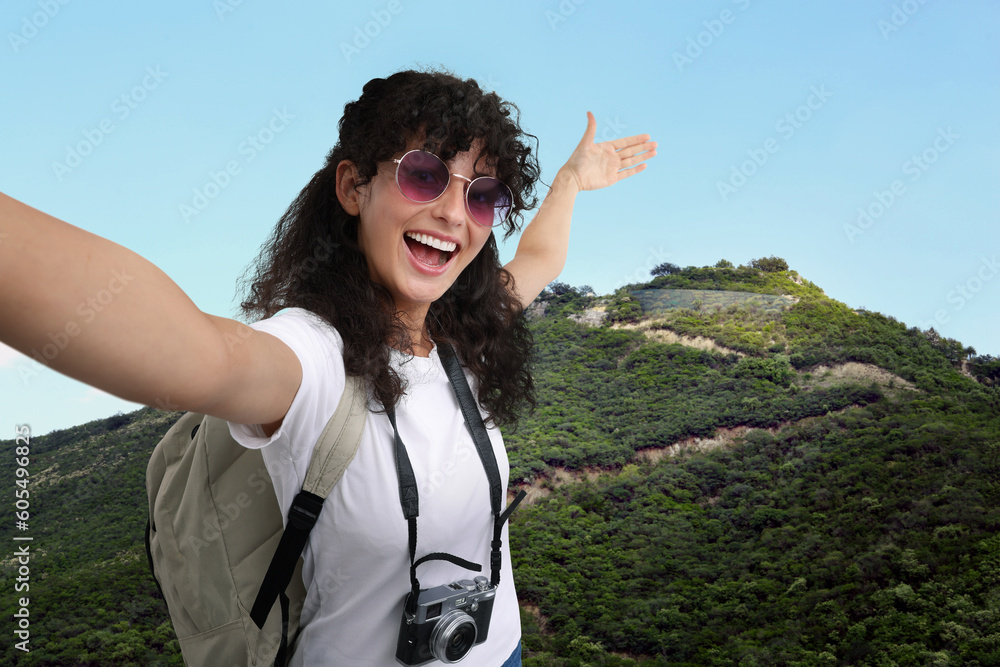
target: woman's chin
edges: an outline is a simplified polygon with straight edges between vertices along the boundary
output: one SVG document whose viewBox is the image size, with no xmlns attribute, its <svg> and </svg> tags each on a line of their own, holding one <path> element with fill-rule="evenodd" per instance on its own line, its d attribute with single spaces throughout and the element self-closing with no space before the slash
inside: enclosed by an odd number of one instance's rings
<svg viewBox="0 0 1000 667">
<path fill-rule="evenodd" d="M 416 280 L 412 281 L 401 294 L 397 295 L 397 302 L 403 300 L 415 305 L 419 304 L 428 306 L 442 297 L 447 291 L 451 287 L 452 281 L 447 281 L 442 278 L 438 278 L 434 280 Z"/>
</svg>

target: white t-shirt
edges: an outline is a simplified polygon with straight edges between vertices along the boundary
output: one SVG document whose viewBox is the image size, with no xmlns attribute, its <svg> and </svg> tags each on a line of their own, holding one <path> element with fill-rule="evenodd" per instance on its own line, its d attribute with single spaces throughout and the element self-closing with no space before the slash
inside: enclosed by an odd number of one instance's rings
<svg viewBox="0 0 1000 667">
<path fill-rule="evenodd" d="M 359 451 L 326 501 L 304 552 L 303 577 L 307 592 L 302 617 L 302 630 L 291 663 L 292 667 L 388 667 L 396 664 L 395 654 L 404 599 L 410 588 L 407 526 L 400 504 L 391 425 L 386 415 L 369 412 Z M 417 480 L 419 495 L 417 558 L 432 552 L 446 552 L 481 565 L 488 578 L 493 524 L 486 475 L 435 347 L 428 359 L 393 352 L 394 367 L 406 378 L 407 390 L 396 410 L 397 424 Z M 251 326 L 280 338 L 297 354 L 302 367 L 302 382 L 281 426 L 269 439 L 258 425 L 229 424 L 233 437 L 245 447 L 261 448 L 284 518 L 302 485 L 315 443 L 336 408 L 345 387 L 342 339 L 336 330 L 313 313 L 295 307 Z M 520 642 L 520 622 L 505 525 L 501 579 L 496 596 L 487 641 L 474 647 L 462 663 L 487 667 L 502 665 Z M 421 588 L 429 588 L 478 575 L 445 561 L 430 561 L 417 568 Z M 506 496 L 509 466 L 500 431 L 488 427 Z"/>
</svg>

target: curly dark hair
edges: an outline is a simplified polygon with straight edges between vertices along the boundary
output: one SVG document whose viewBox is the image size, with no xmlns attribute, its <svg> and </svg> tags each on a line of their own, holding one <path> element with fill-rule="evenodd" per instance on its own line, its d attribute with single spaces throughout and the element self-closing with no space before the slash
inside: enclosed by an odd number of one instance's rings
<svg viewBox="0 0 1000 667">
<path fill-rule="evenodd" d="M 367 82 L 359 99 L 347 104 L 339 124 L 339 138 L 320 169 L 287 209 L 246 274 L 254 274 L 241 310 L 249 318 L 267 318 L 286 307 L 300 307 L 318 315 L 335 327 L 343 339 L 346 373 L 364 378 L 383 409 L 394 407 L 407 388 L 390 364 L 390 345 L 405 350 L 411 349 L 410 337 L 387 289 L 371 280 L 367 262 L 358 244 L 358 217 L 347 214 L 336 195 L 336 168 L 343 159 L 355 164 L 361 186 L 370 183 L 380 163 L 391 159 L 422 138 L 425 149 L 447 161 L 480 139 L 482 147 L 477 167 L 482 160 L 514 193 L 510 218 L 504 225 L 505 239 L 518 229 L 524 211 L 537 205 L 534 189 L 540 174 L 537 159 L 524 140 L 536 138 L 520 129 L 518 108 L 492 93 L 484 93 L 473 79 L 464 81 L 445 71 L 404 71 Z M 425 322 L 433 340 L 451 343 L 465 366 L 477 380 L 479 401 L 494 424 L 516 424 L 520 407 L 534 404 L 534 388 L 529 367 L 532 342 L 510 274 L 500 265 L 495 235 L 491 235 L 479 253 L 442 297 L 431 305 Z"/>
</svg>

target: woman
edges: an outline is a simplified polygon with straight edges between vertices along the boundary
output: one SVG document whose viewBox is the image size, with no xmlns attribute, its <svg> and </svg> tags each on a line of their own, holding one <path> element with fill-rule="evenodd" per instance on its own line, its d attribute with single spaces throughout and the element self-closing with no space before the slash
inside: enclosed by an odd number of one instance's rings
<svg viewBox="0 0 1000 667">
<path fill-rule="evenodd" d="M 348 374 L 365 378 L 371 399 L 365 434 L 355 458 L 327 502 L 304 554 L 305 607 L 292 665 L 388 665 L 394 662 L 404 597 L 410 588 L 406 521 L 400 508 L 391 425 L 385 413 L 391 409 L 418 481 L 420 508 L 417 555 L 443 551 L 488 567 L 493 523 L 486 477 L 441 364 L 436 343 L 450 343 L 470 377 L 505 484 L 509 471 L 498 424 L 513 422 L 518 405 L 531 400 L 530 339 L 520 313 L 564 267 L 573 204 L 577 191 L 604 187 L 641 171 L 656 149 L 647 134 L 594 145 L 596 121 L 590 113 L 584 138 L 559 173 L 535 218 L 522 235 L 514 260 L 501 268 L 492 227 L 514 232 L 522 211 L 533 206 L 538 167 L 508 103 L 444 72 L 402 72 L 366 83 L 361 99 L 346 105 L 338 141 L 324 165 L 283 216 L 259 260 L 243 312 L 263 319 L 249 328 L 238 321 L 204 314 L 158 268 L 122 247 L 54 219 L 6 197 L 0 198 L 0 338 L 25 354 L 46 344 L 50 332 L 62 331 L 80 303 L 121 274 L 130 278 L 100 315 L 78 331 L 50 365 L 57 370 L 126 399 L 150 405 L 169 403 L 228 420 L 234 437 L 246 447 L 260 447 L 284 514 L 302 483 L 312 446 L 339 400 Z M 504 529 L 501 574 L 487 640 L 471 649 L 470 665 L 520 665 L 518 611 Z M 424 589 L 472 576 L 450 561 L 429 561 L 419 568 Z"/>
</svg>

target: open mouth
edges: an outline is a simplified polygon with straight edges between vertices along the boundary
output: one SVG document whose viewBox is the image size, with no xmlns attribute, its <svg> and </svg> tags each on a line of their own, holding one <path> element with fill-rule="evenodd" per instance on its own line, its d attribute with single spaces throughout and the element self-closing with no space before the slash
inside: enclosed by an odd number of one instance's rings
<svg viewBox="0 0 1000 667">
<path fill-rule="evenodd" d="M 406 232 L 403 237 L 410 252 L 419 263 L 434 268 L 441 267 L 449 261 L 457 247 L 456 243 L 441 240 L 426 234 L 411 232 Z"/>
</svg>

